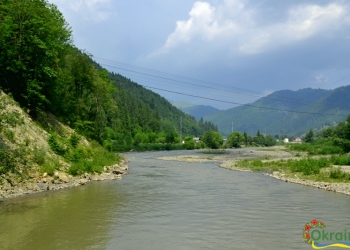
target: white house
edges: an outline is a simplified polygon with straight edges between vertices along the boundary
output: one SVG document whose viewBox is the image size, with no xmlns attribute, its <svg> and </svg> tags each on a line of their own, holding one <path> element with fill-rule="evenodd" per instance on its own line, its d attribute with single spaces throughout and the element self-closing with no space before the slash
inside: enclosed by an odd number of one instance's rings
<svg viewBox="0 0 350 250">
<path fill-rule="evenodd" d="M 288 143 L 289 141 L 289 139 L 288 138 L 284 138 L 283 141 L 284 143 Z"/>
</svg>

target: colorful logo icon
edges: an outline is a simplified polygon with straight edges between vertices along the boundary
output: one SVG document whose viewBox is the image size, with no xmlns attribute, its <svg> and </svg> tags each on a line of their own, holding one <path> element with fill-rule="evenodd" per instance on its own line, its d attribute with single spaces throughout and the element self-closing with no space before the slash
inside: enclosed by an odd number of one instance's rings
<svg viewBox="0 0 350 250">
<path fill-rule="evenodd" d="M 312 219 L 310 223 L 306 223 L 303 229 L 303 238 L 306 243 L 312 246 L 313 249 L 322 249 L 330 247 L 346 248 L 350 249 L 350 232 L 347 232 L 347 230 L 334 232 L 327 231 L 325 230 L 326 226 L 324 222 Z M 319 243 L 320 240 L 323 243 Z"/>
</svg>

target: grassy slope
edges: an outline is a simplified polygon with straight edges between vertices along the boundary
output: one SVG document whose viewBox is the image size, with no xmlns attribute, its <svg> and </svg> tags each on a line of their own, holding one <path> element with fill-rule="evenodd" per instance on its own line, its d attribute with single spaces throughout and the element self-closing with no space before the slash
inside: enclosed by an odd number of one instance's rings
<svg viewBox="0 0 350 250">
<path fill-rule="evenodd" d="M 66 172 L 70 172 L 71 165 L 74 165 L 67 154 L 62 156 L 55 153 L 51 148 L 48 142 L 51 133 L 55 133 L 60 142 L 67 141 L 70 136 L 75 133 L 72 129 L 58 122 L 55 117 L 49 114 L 42 113 L 38 116 L 38 120 L 42 125 L 35 122 L 12 99 L 0 91 L 0 184 L 10 184 L 14 186 L 22 182 L 34 182 L 34 179 L 39 177 L 45 172 L 53 176 L 54 171 Z M 106 154 L 105 150 L 96 144 L 91 145 L 84 137 L 79 136 L 80 140 L 77 149 L 90 152 L 90 154 L 97 153 Z M 69 147 L 65 146 L 68 153 Z M 102 165 L 99 169 L 103 169 Z M 91 169 L 91 173 L 95 169 Z M 117 163 L 116 160 L 113 164 Z"/>
</svg>

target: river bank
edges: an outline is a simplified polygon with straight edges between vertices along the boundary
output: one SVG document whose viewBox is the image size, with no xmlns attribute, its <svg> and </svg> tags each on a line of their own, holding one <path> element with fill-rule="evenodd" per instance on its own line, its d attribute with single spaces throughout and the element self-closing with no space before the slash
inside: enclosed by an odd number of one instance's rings
<svg viewBox="0 0 350 250">
<path fill-rule="evenodd" d="M 260 159 L 265 160 L 300 159 L 300 151 L 298 158 L 294 152 L 286 151 L 284 146 L 276 146 L 269 148 L 252 148 L 230 149 L 225 149 L 225 151 L 216 151 L 201 150 L 194 154 L 166 157 L 160 157 L 156 159 L 189 162 L 217 162 L 220 167 L 237 171 L 244 171 L 253 172 L 250 168 L 243 168 L 236 166 L 236 163 L 242 160 L 249 160 Z M 350 183 L 332 182 L 324 182 L 316 181 L 294 175 L 287 174 L 282 171 L 274 171 L 270 170 L 264 172 L 263 175 L 286 182 L 309 186 L 329 191 L 350 195 Z M 306 156 L 306 154 L 301 154 L 301 156 Z M 342 166 L 345 170 L 346 167 Z"/>
<path fill-rule="evenodd" d="M 1 185 L 0 186 L 0 200 L 9 199 L 18 197 L 42 192 L 51 191 L 86 185 L 88 182 L 93 181 L 114 180 L 121 179 L 122 175 L 127 174 L 128 166 L 126 165 L 126 161 L 121 161 L 120 163 L 110 166 L 104 166 L 102 174 L 94 173 L 85 173 L 81 175 L 75 176 L 70 175 L 62 171 L 55 171 L 53 176 L 51 176 L 46 173 L 41 174 L 38 172 L 33 174 L 29 174 L 28 179 L 23 179 L 17 175 L 9 173 L 9 174 L 0 176 Z"/>
</svg>

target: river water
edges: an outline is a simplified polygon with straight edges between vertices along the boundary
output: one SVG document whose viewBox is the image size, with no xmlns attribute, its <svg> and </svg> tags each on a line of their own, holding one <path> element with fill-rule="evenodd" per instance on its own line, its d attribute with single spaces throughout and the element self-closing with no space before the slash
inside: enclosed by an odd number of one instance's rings
<svg viewBox="0 0 350 250">
<path fill-rule="evenodd" d="M 185 153 L 180 151 L 166 152 L 129 153 L 125 155 L 129 160 L 129 174 L 116 181 L 92 182 L 85 186 L 0 202 L 0 249 L 135 249 L 149 250 L 162 249 L 262 249 L 272 250 L 289 249 L 312 249 L 303 242 L 302 229 L 306 223 L 313 219 L 323 220 L 330 230 L 337 231 L 350 230 L 350 197 L 309 187 L 283 182 L 264 176 L 260 173 L 239 172 L 220 168 L 215 163 L 190 163 L 158 160 L 154 157 L 179 155 Z"/>
</svg>

